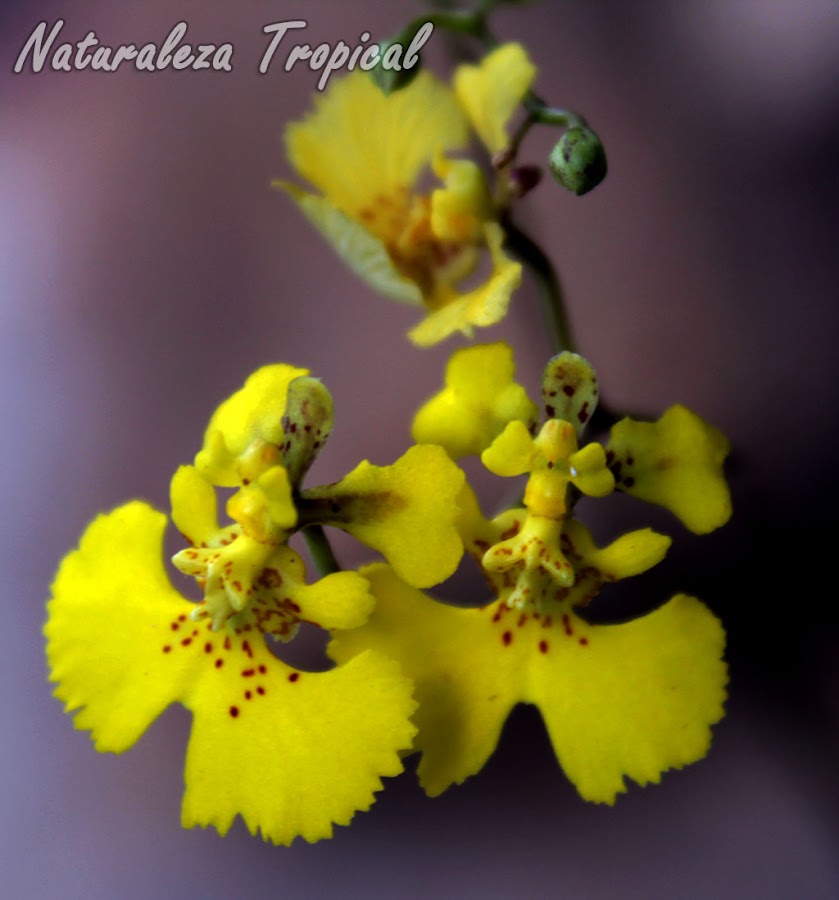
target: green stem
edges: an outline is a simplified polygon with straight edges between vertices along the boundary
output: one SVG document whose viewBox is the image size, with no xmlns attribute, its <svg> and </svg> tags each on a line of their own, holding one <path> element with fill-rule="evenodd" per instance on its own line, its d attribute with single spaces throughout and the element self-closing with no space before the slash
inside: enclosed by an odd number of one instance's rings
<svg viewBox="0 0 839 900">
<path fill-rule="evenodd" d="M 576 353 L 576 349 L 565 307 L 564 296 L 556 269 L 551 261 L 537 244 L 515 225 L 508 217 L 504 222 L 508 248 L 526 265 L 536 277 L 541 290 L 542 300 L 542 309 L 552 338 L 553 352 L 559 352 L 565 349 Z M 607 431 L 627 414 L 614 410 L 602 397 L 589 424 L 589 431 L 593 434 Z"/>
<path fill-rule="evenodd" d="M 552 262 L 536 243 L 507 217 L 503 223 L 507 240 L 507 246 L 531 271 L 537 278 L 542 299 L 542 309 L 551 335 L 554 352 L 559 352 L 563 350 L 575 351 L 575 344 L 565 307 L 564 296 L 557 272 Z"/>
<path fill-rule="evenodd" d="M 541 124 L 563 128 L 584 127 L 586 123 L 583 117 L 569 110 L 549 106 L 531 91 L 521 100 L 527 114 L 510 139 L 505 155 L 511 159 L 515 157 L 522 141 L 534 124 Z"/>
<path fill-rule="evenodd" d="M 520 144 L 531 128 L 538 120 L 532 113 L 528 113 L 511 137 L 507 146 L 501 151 L 504 161 L 508 164 L 514 160 L 517 155 Z"/>
<path fill-rule="evenodd" d="M 550 106 L 530 90 L 525 96 L 522 103 L 529 115 L 537 123 L 564 128 L 585 127 L 587 123 L 583 117 L 572 111 Z"/>
<path fill-rule="evenodd" d="M 302 534 L 305 540 L 313 561 L 321 578 L 342 570 L 335 557 L 328 539 L 321 525 L 310 525 L 302 529 Z"/>
</svg>

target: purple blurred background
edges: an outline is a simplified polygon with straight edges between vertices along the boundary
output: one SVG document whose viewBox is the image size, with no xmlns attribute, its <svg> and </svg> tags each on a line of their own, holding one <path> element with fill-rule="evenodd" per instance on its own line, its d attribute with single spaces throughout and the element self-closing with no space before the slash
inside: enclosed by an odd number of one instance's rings
<svg viewBox="0 0 839 900">
<path fill-rule="evenodd" d="M 362 457 L 383 465 L 405 450 L 412 408 L 439 386 L 444 361 L 460 340 L 428 352 L 414 351 L 402 337 L 416 313 L 378 298 L 352 277 L 269 182 L 290 174 L 282 153 L 282 124 L 307 110 L 317 76 L 305 69 L 256 74 L 267 22 L 307 18 L 306 42 L 386 36 L 423 7 L 362 1 L 121 3 L 78 0 L 72 5 L 5 3 L 0 14 L 0 396 L 4 517 L 2 560 L 9 641 L 0 657 L 0 689 L 6 714 L 0 756 L 0 881 L 5 896 L 18 898 L 297 897 L 620 897 L 825 898 L 839 895 L 835 855 L 839 702 L 835 600 L 837 351 L 836 275 L 839 5 L 833 0 L 689 0 L 683 3 L 534 3 L 496 15 L 499 35 L 524 41 L 540 66 L 539 92 L 584 113 L 607 145 L 611 173 L 602 187 L 580 200 L 547 183 L 523 203 L 519 218 L 560 264 L 580 348 L 594 362 L 614 404 L 655 411 L 682 401 L 728 432 L 736 447 L 732 468 L 736 518 L 721 532 L 701 539 L 633 504 L 614 503 L 613 518 L 594 520 L 601 533 L 653 522 L 677 535 L 673 553 L 662 566 L 604 603 L 656 605 L 678 590 L 699 594 L 722 617 L 729 631 L 733 694 L 708 759 L 645 790 L 632 789 L 612 809 L 583 805 L 556 765 L 536 713 L 516 711 L 487 770 L 434 802 L 424 798 L 410 773 L 389 784 L 376 805 L 328 842 L 277 849 L 249 837 L 239 822 L 228 837 L 178 828 L 187 713 L 172 709 L 123 757 L 99 756 L 49 694 L 41 633 L 45 599 L 58 561 L 94 515 L 137 495 L 165 508 L 170 473 L 192 456 L 213 406 L 259 364 L 279 360 L 309 366 L 336 396 L 337 430 L 312 475 L 323 482 L 338 477 Z M 234 73 L 11 73 L 17 53 L 37 21 L 67 19 L 62 40 L 78 40 L 93 28 L 104 43 L 159 41 L 183 18 L 192 40 L 235 43 Z M 530 282 L 516 297 L 510 321 L 479 336 L 510 339 L 518 349 L 521 377 L 533 388 L 549 351 Z M 526 143 L 526 160 L 543 160 L 553 136 L 539 132 Z M 429 59 L 445 62 L 449 42 L 436 34 Z M 341 543 L 347 561 L 365 557 Z"/>
</svg>

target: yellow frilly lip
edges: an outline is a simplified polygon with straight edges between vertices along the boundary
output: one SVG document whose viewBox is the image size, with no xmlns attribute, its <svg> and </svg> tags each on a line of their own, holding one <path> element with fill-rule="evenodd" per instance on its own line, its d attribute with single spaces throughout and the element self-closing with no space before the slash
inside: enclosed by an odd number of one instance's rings
<svg viewBox="0 0 839 900">
<path fill-rule="evenodd" d="M 162 563 L 162 539 L 166 517 L 142 502 L 132 502 L 96 519 L 61 565 L 53 585 L 46 626 L 47 655 L 56 695 L 75 716 L 75 727 L 90 731 L 98 751 L 122 752 L 131 746 L 166 707 L 179 701 L 194 714 L 186 762 L 182 824 L 212 826 L 224 835 L 239 814 L 250 830 L 277 844 L 290 844 L 298 835 L 311 842 L 331 835 L 334 824 L 348 824 L 355 812 L 370 807 L 382 778 L 401 772 L 400 754 L 411 746 L 413 734 L 411 685 L 392 660 L 372 650 L 328 672 L 311 673 L 290 667 L 270 653 L 261 631 L 273 618 L 261 619 L 258 608 L 251 608 L 216 633 L 207 621 L 193 622 L 189 616 L 196 607 L 172 589 Z M 279 598 L 288 598 L 289 609 L 347 626 L 360 623 L 371 608 L 367 582 L 355 573 L 339 573 L 313 585 L 291 584 L 300 573 L 287 565 L 276 574 Z"/>
<path fill-rule="evenodd" d="M 506 717 L 517 703 L 532 703 L 540 709 L 560 764 L 584 799 L 611 804 L 624 789 L 627 777 L 641 785 L 658 781 L 665 770 L 681 767 L 704 757 L 710 745 L 710 727 L 722 717 L 728 670 L 721 659 L 725 635 L 719 622 L 699 600 L 680 594 L 653 613 L 623 625 L 589 625 L 569 610 L 555 614 L 534 614 L 507 607 L 501 599 L 482 608 L 464 609 L 444 605 L 401 582 L 391 570 L 380 564 L 364 571 L 377 598 L 377 607 L 365 626 L 336 635 L 328 650 L 335 660 L 345 661 L 372 648 L 400 662 L 401 668 L 414 682 L 419 706 L 414 719 L 419 730 L 415 746 L 423 753 L 418 772 L 422 786 L 432 797 L 479 771 L 495 749 Z"/>
</svg>

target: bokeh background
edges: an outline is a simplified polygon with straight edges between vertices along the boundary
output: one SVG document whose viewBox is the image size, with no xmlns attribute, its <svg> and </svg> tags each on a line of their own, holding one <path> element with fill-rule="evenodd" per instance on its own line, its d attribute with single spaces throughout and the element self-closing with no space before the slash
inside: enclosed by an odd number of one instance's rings
<svg viewBox="0 0 839 900">
<path fill-rule="evenodd" d="M 361 0 L 119 3 L 82 0 L 4 4 L 0 16 L 0 386 L 4 642 L 0 658 L 0 884 L 14 898 L 312 897 L 824 898 L 836 896 L 836 757 L 839 714 L 836 620 L 837 198 L 839 7 L 834 0 L 689 0 L 679 3 L 536 2 L 500 12 L 494 22 L 501 37 L 524 40 L 541 69 L 537 88 L 554 102 L 583 111 L 607 144 L 611 173 L 601 188 L 580 200 L 547 183 L 522 204 L 519 218 L 560 264 L 580 348 L 596 364 L 613 404 L 654 411 L 681 400 L 731 435 L 735 519 L 716 535 L 696 539 L 669 519 L 621 502 L 593 524 L 603 534 L 650 521 L 677 534 L 673 553 L 656 571 L 604 598 L 605 615 L 636 612 L 683 590 L 701 595 L 730 631 L 731 700 L 708 759 L 643 791 L 632 787 L 613 809 L 583 805 L 554 762 L 539 717 L 530 709 L 515 712 L 486 771 L 434 801 L 425 800 L 410 772 L 389 784 L 374 808 L 326 843 L 276 848 L 249 837 L 239 822 L 224 841 L 211 831 L 182 831 L 178 824 L 188 714 L 173 708 L 123 757 L 99 756 L 49 694 L 41 634 L 45 602 L 57 563 L 94 515 L 138 495 L 165 509 L 169 474 L 193 455 L 209 413 L 255 366 L 280 359 L 309 367 L 333 388 L 337 430 L 312 475 L 326 482 L 364 458 L 383 465 L 405 450 L 412 408 L 438 386 L 446 356 L 460 341 L 419 353 L 403 339 L 415 312 L 376 297 L 352 277 L 269 182 L 290 174 L 282 150 L 282 124 L 307 110 L 317 77 L 305 69 L 256 74 L 267 22 L 306 18 L 308 43 L 387 36 L 422 6 Z M 64 40 L 79 40 L 92 28 L 105 44 L 158 42 L 183 18 L 192 40 L 235 43 L 234 73 L 11 73 L 18 51 L 38 20 L 64 16 Z M 533 388 L 549 351 L 531 283 L 516 296 L 511 319 L 480 337 L 514 342 L 522 376 Z M 525 159 L 542 161 L 553 136 L 540 132 L 527 141 Z M 430 61 L 444 66 L 453 47 L 439 33 L 431 41 Z M 452 599 L 477 602 L 468 578 L 449 589 Z M 365 556 L 341 544 L 348 562 Z M 488 506 L 498 487 L 485 481 Z"/>
</svg>

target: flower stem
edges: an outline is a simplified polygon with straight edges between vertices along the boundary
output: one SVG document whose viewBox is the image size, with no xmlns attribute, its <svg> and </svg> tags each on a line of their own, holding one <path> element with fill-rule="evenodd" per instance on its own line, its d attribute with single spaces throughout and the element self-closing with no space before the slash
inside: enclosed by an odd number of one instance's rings
<svg viewBox="0 0 839 900">
<path fill-rule="evenodd" d="M 503 224 L 507 240 L 507 246 L 531 271 L 536 276 L 542 299 L 542 309 L 549 331 L 554 352 L 559 352 L 563 350 L 575 351 L 575 344 L 565 307 L 564 296 L 556 269 L 551 261 L 539 246 L 507 217 Z"/>
<path fill-rule="evenodd" d="M 301 532 L 305 540 L 311 556 L 320 577 L 323 577 L 342 570 L 335 557 L 328 539 L 321 525 L 306 526 Z"/>
</svg>

